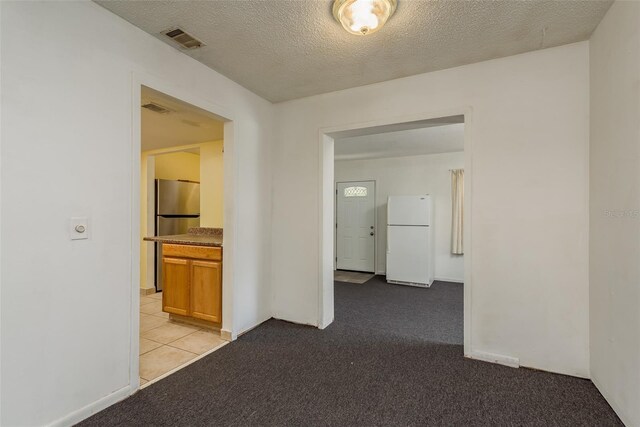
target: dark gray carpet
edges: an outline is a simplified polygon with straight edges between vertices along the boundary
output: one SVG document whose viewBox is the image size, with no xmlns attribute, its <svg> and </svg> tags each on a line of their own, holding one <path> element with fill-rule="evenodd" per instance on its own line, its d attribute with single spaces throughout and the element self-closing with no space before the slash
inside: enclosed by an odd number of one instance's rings
<svg viewBox="0 0 640 427">
<path fill-rule="evenodd" d="M 345 283 L 335 282 L 335 326 L 348 327 L 351 333 L 369 337 L 392 337 L 402 339 L 410 339 L 451 344 L 463 344 L 463 285 L 458 283 L 435 282 L 430 289 L 386 284 L 384 276 L 375 276 L 360 288 Z"/>
<path fill-rule="evenodd" d="M 623 425 L 590 381 L 527 369 L 515 369 L 463 358 L 462 344 L 462 285 L 436 282 L 430 290 L 388 285 L 377 277 L 364 284 L 336 283 L 336 311 L 334 323 L 323 331 L 310 327 L 271 320 L 214 353 L 86 420 L 84 426 L 235 426 L 258 425 L 311 426 L 495 425 L 508 426 L 604 426 Z"/>
</svg>

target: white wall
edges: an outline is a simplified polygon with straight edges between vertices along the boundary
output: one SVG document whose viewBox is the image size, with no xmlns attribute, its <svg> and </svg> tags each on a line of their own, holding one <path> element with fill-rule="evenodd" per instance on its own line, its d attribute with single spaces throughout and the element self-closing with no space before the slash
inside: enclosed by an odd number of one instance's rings
<svg viewBox="0 0 640 427">
<path fill-rule="evenodd" d="M 87 405 L 109 403 L 112 396 L 125 396 L 135 379 L 130 378 L 130 317 L 132 301 L 132 273 L 135 257 L 132 253 L 132 212 L 132 165 L 138 155 L 132 151 L 133 75 L 147 75 L 222 108 L 234 117 L 234 147 L 230 148 L 239 168 L 234 178 L 235 202 L 235 256 L 237 264 L 233 329 L 237 333 L 270 317 L 270 147 L 274 106 L 91 2 L 1 2 L 2 192 L 1 387 L 2 425 L 43 425 L 62 419 L 66 424 L 86 413 Z M 89 216 L 91 239 L 71 242 L 68 236 L 68 221 L 71 216 Z"/>
<path fill-rule="evenodd" d="M 320 155 L 328 155 L 319 145 L 320 129 L 395 120 L 470 107 L 472 120 L 467 126 L 471 140 L 472 182 L 471 224 L 473 236 L 471 244 L 471 350 L 516 357 L 522 365 L 579 376 L 589 376 L 588 337 L 588 208 L 589 71 L 588 42 L 564 46 L 297 100 L 276 105 L 276 135 L 273 156 L 273 168 L 272 283 L 275 291 L 274 316 L 299 323 L 318 324 L 319 308 L 320 194 Z"/>
<path fill-rule="evenodd" d="M 464 168 L 464 152 L 453 152 L 439 154 L 360 160 L 336 161 L 334 166 L 335 182 L 376 180 L 376 274 L 386 273 L 386 208 L 388 195 L 431 194 L 434 206 L 433 226 L 435 249 L 435 279 L 459 282 L 464 282 L 464 260 L 462 255 L 451 255 L 451 225 L 452 213 L 450 169 Z"/>
<path fill-rule="evenodd" d="M 640 264 L 638 256 L 640 252 L 640 3 L 617 1 L 610 9 L 592 36 L 590 43 L 591 97 L 590 180 L 590 326 L 591 374 L 594 382 L 625 423 L 630 426 L 640 426 Z"/>
</svg>

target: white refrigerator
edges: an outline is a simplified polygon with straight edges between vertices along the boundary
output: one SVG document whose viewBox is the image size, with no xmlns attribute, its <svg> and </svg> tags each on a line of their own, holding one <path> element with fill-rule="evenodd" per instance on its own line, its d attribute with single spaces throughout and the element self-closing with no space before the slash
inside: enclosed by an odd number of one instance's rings
<svg viewBox="0 0 640 427">
<path fill-rule="evenodd" d="M 420 195 L 418 196 L 389 196 L 387 207 L 387 239 L 386 278 L 388 283 L 425 287 L 430 287 L 434 279 L 434 254 L 432 220 L 432 201 L 430 195 Z"/>
</svg>

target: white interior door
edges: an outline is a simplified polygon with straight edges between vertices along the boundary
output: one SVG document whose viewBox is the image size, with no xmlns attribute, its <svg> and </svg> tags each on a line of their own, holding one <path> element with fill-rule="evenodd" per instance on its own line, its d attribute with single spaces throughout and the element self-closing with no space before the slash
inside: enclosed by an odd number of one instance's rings
<svg viewBox="0 0 640 427">
<path fill-rule="evenodd" d="M 337 269 L 370 272 L 375 272 L 375 183 L 371 181 L 337 183 L 336 204 L 337 208 L 336 239 L 336 263 Z"/>
</svg>

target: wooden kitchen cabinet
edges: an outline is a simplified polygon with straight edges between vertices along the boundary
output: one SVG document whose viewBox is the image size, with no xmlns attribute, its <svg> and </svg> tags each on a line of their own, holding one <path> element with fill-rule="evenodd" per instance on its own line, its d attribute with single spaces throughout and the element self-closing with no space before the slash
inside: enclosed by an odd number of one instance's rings
<svg viewBox="0 0 640 427">
<path fill-rule="evenodd" d="M 209 247 L 168 244 L 163 244 L 163 311 L 220 325 L 222 317 L 222 250 L 218 247 Z"/>
<path fill-rule="evenodd" d="M 221 320 L 221 300 L 222 270 L 220 262 L 204 261 L 194 260 L 191 264 L 191 316 L 204 320 L 219 323 Z"/>
<path fill-rule="evenodd" d="M 163 305 L 163 311 L 186 316 L 189 312 L 190 294 L 189 285 L 190 267 L 188 259 L 170 258 L 163 258 L 163 285 L 164 287 L 162 295 Z"/>
</svg>

